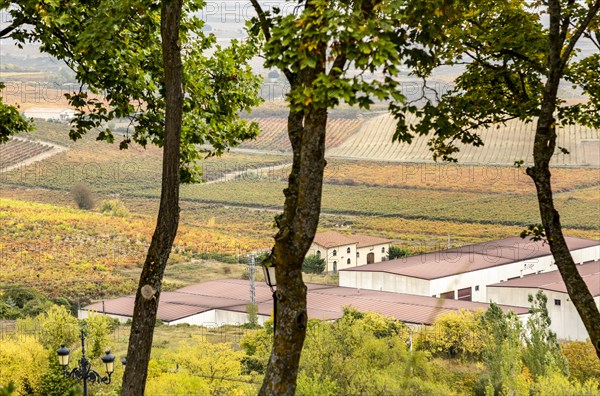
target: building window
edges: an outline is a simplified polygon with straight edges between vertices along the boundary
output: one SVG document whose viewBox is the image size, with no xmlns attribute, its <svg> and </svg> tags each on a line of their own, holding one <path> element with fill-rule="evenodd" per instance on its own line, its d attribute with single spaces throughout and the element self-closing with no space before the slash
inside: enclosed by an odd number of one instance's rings
<svg viewBox="0 0 600 396">
<path fill-rule="evenodd" d="M 334 261 L 333 264 L 333 273 L 337 273 L 337 261 Z"/>
<path fill-rule="evenodd" d="M 319 259 L 321 257 L 321 253 L 320 250 L 318 250 L 316 251 L 316 255 Z"/>
<path fill-rule="evenodd" d="M 476 285 L 475 287 L 475 291 L 479 291 L 479 285 Z"/>
<path fill-rule="evenodd" d="M 347 251 L 348 254 L 351 253 L 351 248 L 349 247 L 348 246 Z"/>
<path fill-rule="evenodd" d="M 350 265 L 351 264 L 351 260 L 349 257 L 347 260 L 347 264 Z"/>
<path fill-rule="evenodd" d="M 333 256 L 336 256 L 337 254 L 337 250 L 334 249 L 332 253 Z"/>
<path fill-rule="evenodd" d="M 381 251 L 383 252 L 381 253 L 385 253 L 385 247 L 382 247 Z"/>
<path fill-rule="evenodd" d="M 360 258 L 360 255 L 358 251 L 356 254 L 357 259 L 359 256 Z"/>
<path fill-rule="evenodd" d="M 559 299 L 555 299 L 554 302 L 555 306 L 561 306 L 561 300 Z"/>
</svg>

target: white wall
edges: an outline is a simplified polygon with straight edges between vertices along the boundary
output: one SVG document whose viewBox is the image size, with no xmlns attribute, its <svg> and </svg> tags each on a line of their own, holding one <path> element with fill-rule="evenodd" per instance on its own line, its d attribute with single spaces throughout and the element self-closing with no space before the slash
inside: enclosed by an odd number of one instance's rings
<svg viewBox="0 0 600 396">
<path fill-rule="evenodd" d="M 600 259 L 600 245 L 595 246 L 577 250 L 572 251 L 571 253 L 575 263 L 579 264 L 590 261 L 596 261 Z"/>
<path fill-rule="evenodd" d="M 429 281 L 421 279 L 386 273 L 380 272 L 354 271 L 342 271 L 339 275 L 339 285 L 343 287 L 359 288 L 371 290 L 387 291 L 399 293 L 406 293 L 420 295 L 429 296 Z"/>
<path fill-rule="evenodd" d="M 572 340 L 585 341 L 589 336 L 579 315 L 569 297 L 566 293 L 543 290 L 548 298 L 547 308 L 551 321 L 550 329 L 556 333 L 558 338 L 562 340 Z M 490 300 L 499 304 L 513 305 L 525 307 L 529 307 L 528 295 L 536 295 L 538 288 L 496 287 L 488 287 L 488 296 Z M 595 297 L 596 305 L 600 308 L 600 296 Z M 560 305 L 555 305 L 555 300 L 560 300 Z"/>
<path fill-rule="evenodd" d="M 390 244 L 386 243 L 372 246 L 362 247 L 357 249 L 358 256 L 357 257 L 357 265 L 367 265 L 367 257 L 368 253 L 374 253 L 374 263 L 385 261 L 387 258 L 388 253 Z M 386 252 L 381 252 L 383 248 Z"/>
<path fill-rule="evenodd" d="M 216 323 L 216 317 L 215 310 L 208 311 L 186 317 L 181 319 L 168 322 L 169 325 L 175 325 L 185 323 L 192 325 L 197 325 L 201 326 L 207 323 Z"/>
<path fill-rule="evenodd" d="M 317 254 L 319 251 L 322 258 L 326 260 L 326 265 L 325 272 L 334 272 L 334 262 L 336 272 L 342 269 L 348 268 L 356 266 L 356 243 L 329 248 L 325 248 L 314 243 L 312 243 L 307 255 Z M 346 263 L 350 258 L 350 264 Z M 351 251 L 348 253 L 348 248 Z"/>
<path fill-rule="evenodd" d="M 126 323 L 127 321 L 132 319 L 132 317 L 130 316 L 126 316 L 110 314 L 103 314 L 105 315 L 114 318 L 118 319 L 120 323 Z M 83 310 L 79 310 L 78 313 L 78 319 L 87 319 L 93 311 Z M 94 314 L 99 315 L 97 314 L 102 314 L 102 312 L 95 312 L 94 310 Z"/>
<path fill-rule="evenodd" d="M 248 323 L 247 313 L 243 312 L 238 312 L 223 310 L 216 310 L 216 319 L 218 324 L 221 325 L 227 324 L 230 325 L 240 325 Z M 265 315 L 258 315 L 258 324 L 262 325 L 271 317 Z"/>
<path fill-rule="evenodd" d="M 165 323 L 169 325 L 186 324 L 210 327 L 216 327 L 224 325 L 241 325 L 248 322 L 246 312 L 238 312 L 216 309 L 194 315 L 170 322 Z M 122 324 L 132 319 L 132 317 L 119 315 L 105 314 L 106 315 L 118 319 Z M 78 310 L 78 319 L 85 319 L 89 317 L 90 311 L 84 310 Z M 258 314 L 258 324 L 263 325 L 270 317 L 270 316 Z M 97 312 L 96 312 L 96 314 L 102 314 Z"/>
<path fill-rule="evenodd" d="M 551 265 L 552 261 L 550 256 L 538 258 L 506 264 L 450 276 L 431 280 L 430 295 L 434 295 L 438 296 L 442 293 L 453 291 L 457 292 L 460 289 L 471 287 L 472 297 L 472 301 L 481 302 L 488 302 L 486 286 L 492 284 L 521 276 L 554 270 L 556 267 Z M 475 291 L 475 286 L 479 286 L 479 290 Z"/>
</svg>

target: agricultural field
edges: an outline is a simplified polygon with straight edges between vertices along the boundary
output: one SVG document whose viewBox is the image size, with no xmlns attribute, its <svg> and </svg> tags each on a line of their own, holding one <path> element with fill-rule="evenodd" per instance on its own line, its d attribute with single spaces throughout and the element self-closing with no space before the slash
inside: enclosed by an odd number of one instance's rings
<svg viewBox="0 0 600 396">
<path fill-rule="evenodd" d="M 242 143 L 240 147 L 249 149 L 253 149 L 266 151 L 291 152 L 291 147 L 287 133 L 287 118 L 255 118 L 250 120 L 257 122 L 261 130 L 260 134 L 256 139 Z M 355 133 L 363 122 L 363 119 L 353 118 L 329 118 L 327 126 L 326 147 L 331 148 L 336 147 Z"/>
<path fill-rule="evenodd" d="M 0 145 L 0 169 L 5 169 L 43 154 L 53 150 L 54 147 L 48 144 L 30 140 L 13 138 L 4 144 Z"/>
<path fill-rule="evenodd" d="M 329 159 L 325 175 L 325 182 L 331 184 L 376 186 L 415 189 L 425 189 L 451 191 L 464 191 L 475 192 L 529 194 L 535 192 L 535 187 L 531 179 L 525 172 L 524 168 L 501 166 L 476 166 L 442 163 L 434 164 L 361 161 Z M 600 170 L 591 168 L 579 168 L 553 167 L 552 172 L 553 191 L 558 192 L 565 192 L 585 188 L 600 187 Z"/>
<path fill-rule="evenodd" d="M 38 130 L 22 135 L 32 139 L 40 139 L 67 146 L 69 149 L 43 162 L 21 167 L 8 172 L 0 172 L 0 182 L 7 184 L 31 187 L 42 187 L 52 189 L 69 190 L 75 182 L 82 181 L 88 184 L 96 192 L 104 194 L 118 194 L 125 195 L 135 193 L 139 195 L 153 197 L 159 195 L 161 170 L 162 150 L 149 144 L 146 148 L 133 144 L 126 150 L 119 150 L 117 143 L 111 145 L 103 142 L 97 142 L 91 133 L 76 142 L 68 142 L 67 125 L 42 122 L 37 122 Z M 242 178 L 256 169 L 273 167 L 291 162 L 289 156 L 279 155 L 256 155 L 241 153 L 227 153 L 220 157 L 212 157 L 202 160 L 199 165 L 203 168 L 203 179 L 208 180 L 219 180 L 229 173 L 240 173 Z"/>
<path fill-rule="evenodd" d="M 455 191 L 451 195 L 446 191 L 419 189 L 404 189 L 361 186 L 324 185 L 322 207 L 324 212 L 361 216 L 403 217 L 403 218 L 452 221 L 512 225 L 524 225 L 540 222 L 535 194 L 499 194 Z M 182 198 L 203 202 L 274 208 L 281 208 L 282 190 L 286 187 L 284 182 L 239 180 L 225 183 L 187 186 L 182 189 Z M 561 214 L 562 223 L 567 227 L 586 229 L 600 229 L 600 220 L 595 214 L 600 206 L 600 196 L 598 188 L 579 191 L 560 194 L 556 199 L 556 204 Z"/>
<path fill-rule="evenodd" d="M 329 157 L 385 161 L 422 163 L 433 162 L 428 144 L 429 136 L 416 136 L 411 144 L 403 143 L 391 143 L 396 127 L 395 119 L 391 115 L 384 113 L 365 122 L 356 133 L 337 147 L 331 149 L 328 153 Z M 522 160 L 527 164 L 532 163 L 532 149 L 535 123 L 525 124 L 516 120 L 506 122 L 506 125 L 477 131 L 484 143 L 484 147 L 473 147 L 468 145 L 458 144 L 461 152 L 455 155 L 460 164 L 475 165 L 496 165 L 511 166 L 516 161 Z M 576 125 L 571 125 L 559 129 L 557 145 L 568 150 L 571 154 L 556 153 L 552 163 L 558 166 L 600 166 L 600 130 L 594 130 Z M 407 119 L 408 123 L 415 122 L 414 115 Z"/>
<path fill-rule="evenodd" d="M 89 298 L 109 297 L 134 292 L 139 274 L 139 268 L 144 260 L 154 226 L 154 218 L 149 216 L 114 217 L 99 213 L 46 204 L 2 198 L 0 202 L 0 221 L 3 226 L 0 230 L 0 261 L 3 269 L 0 275 L 0 285 L 13 285 L 17 283 L 45 293 L 50 296 L 72 298 L 82 294 Z M 246 253 L 262 244 L 256 240 L 243 235 L 235 237 L 221 233 L 214 229 L 181 224 L 169 265 L 192 262 L 192 258 L 207 253 L 218 253 L 232 257 Z M 173 287 L 188 283 L 182 274 L 187 269 L 174 266 L 167 276 L 173 276 Z M 244 270 L 234 266 L 227 271 L 221 269 L 221 278 L 226 278 L 228 274 L 238 275 Z M 212 267 L 211 271 L 220 270 L 222 263 Z M 196 261 L 197 269 L 201 267 L 200 261 Z"/>
</svg>

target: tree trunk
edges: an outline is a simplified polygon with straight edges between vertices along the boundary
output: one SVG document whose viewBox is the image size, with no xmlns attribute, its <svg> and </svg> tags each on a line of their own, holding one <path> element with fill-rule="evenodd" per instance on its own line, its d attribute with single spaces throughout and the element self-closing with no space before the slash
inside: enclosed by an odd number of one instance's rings
<svg viewBox="0 0 600 396">
<path fill-rule="evenodd" d="M 536 130 L 536 142 L 534 148 L 534 166 L 527 169 L 527 173 L 533 180 L 536 186 L 539 207 L 543 226 L 553 257 L 567 288 L 568 293 L 582 320 L 600 359 L 600 314 L 593 297 L 579 272 L 564 238 L 559 214 L 554 205 L 551 184 L 551 175 L 549 167 L 549 159 L 554 151 L 552 147 L 556 139 L 553 123 L 554 119 L 550 116 L 550 124 L 546 117 L 540 116 Z M 553 136 L 549 146 L 545 136 Z"/>
<path fill-rule="evenodd" d="M 542 223 L 553 257 L 567 289 L 568 293 L 584 324 L 597 353 L 600 359 L 600 313 L 591 294 L 579 272 L 564 238 L 559 214 L 554 205 L 551 183 L 551 175 L 549 164 L 556 148 L 556 130 L 554 114 L 556 110 L 557 93 L 562 73 L 561 56 L 563 42 L 560 36 L 560 6 L 558 1 L 549 1 L 550 22 L 549 37 L 549 70 L 537 125 L 534 144 L 534 166 L 528 168 L 527 173 L 533 180 L 535 184 Z"/>
<path fill-rule="evenodd" d="M 182 4 L 183 0 L 167 0 L 162 2 L 161 19 L 161 33 L 165 79 L 164 84 L 166 105 L 161 198 L 156 227 L 144 265 L 137 290 L 127 357 L 127 363 L 123 380 L 122 395 L 127 396 L 144 394 L 157 310 L 161 291 L 163 274 L 177 231 L 179 219 L 179 197 L 180 151 L 183 100 L 182 81 L 182 66 L 179 35 Z"/>
<path fill-rule="evenodd" d="M 274 343 L 260 395 L 294 395 L 296 387 L 296 380 L 301 352 L 306 333 L 307 316 L 306 309 L 306 287 L 302 279 L 302 263 L 314 237 L 318 225 L 321 201 L 323 173 L 325 165 L 325 137 L 327 117 L 327 109 L 309 106 L 304 113 L 291 111 L 288 117 L 288 132 L 293 150 L 293 164 L 285 194 L 284 212 L 276 220 L 279 231 L 275 237 L 275 244 L 271 260 L 275 264 L 277 283 L 277 321 L 275 325 Z"/>
</svg>

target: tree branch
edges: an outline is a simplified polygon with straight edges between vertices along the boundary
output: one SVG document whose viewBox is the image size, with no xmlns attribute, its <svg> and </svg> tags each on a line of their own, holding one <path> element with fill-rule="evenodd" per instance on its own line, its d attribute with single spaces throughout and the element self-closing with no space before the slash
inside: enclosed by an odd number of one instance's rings
<svg viewBox="0 0 600 396">
<path fill-rule="evenodd" d="M 589 39 L 596 47 L 596 48 L 600 49 L 600 45 L 599 41 L 598 41 L 594 38 L 590 32 L 585 31 L 583 34 L 584 37 Z"/>
<path fill-rule="evenodd" d="M 559 70 L 561 74 L 566 65 L 575 46 L 580 38 L 583 34 L 594 18 L 598 16 L 598 12 L 600 9 L 600 0 L 596 0 L 594 4 L 590 8 L 586 16 L 579 26 L 570 38 L 566 48 L 563 52 L 561 56 L 560 63 L 560 68 Z"/>
<path fill-rule="evenodd" d="M 270 40 L 271 36 L 270 29 L 270 24 L 266 17 L 266 15 L 260 4 L 259 4 L 257 0 L 250 0 L 253 7 L 257 13 L 261 28 L 263 32 L 264 36 L 267 41 Z"/>
<path fill-rule="evenodd" d="M 0 39 L 2 39 L 10 37 L 9 34 L 10 33 L 19 26 L 17 25 L 11 24 L 11 25 L 0 31 Z"/>
</svg>

